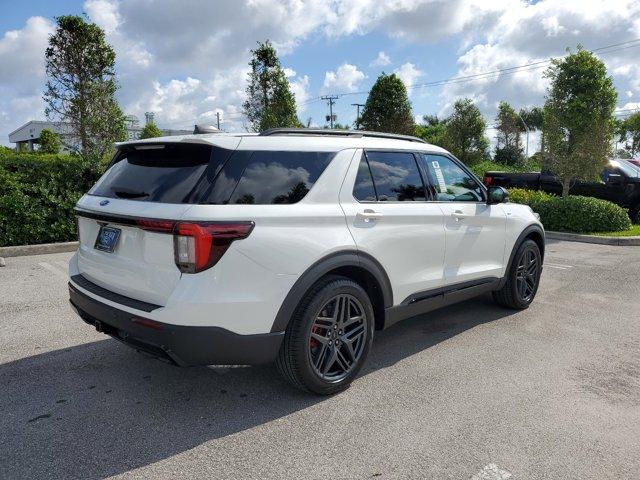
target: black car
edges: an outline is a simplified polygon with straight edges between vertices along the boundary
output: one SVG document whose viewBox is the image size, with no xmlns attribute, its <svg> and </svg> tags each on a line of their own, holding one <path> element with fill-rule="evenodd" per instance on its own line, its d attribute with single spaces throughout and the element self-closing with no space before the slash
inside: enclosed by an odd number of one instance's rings
<svg viewBox="0 0 640 480">
<path fill-rule="evenodd" d="M 570 189 L 570 194 L 594 197 L 610 201 L 628 210 L 629 216 L 634 223 L 640 223 L 640 168 L 627 161 L 620 159 L 610 161 L 602 173 L 599 181 L 576 181 Z M 544 170 L 540 172 L 522 173 L 490 172 L 484 173 L 483 182 L 488 186 L 501 186 L 507 188 L 522 188 L 539 190 L 558 195 L 562 194 L 562 184 L 553 173 Z"/>
</svg>

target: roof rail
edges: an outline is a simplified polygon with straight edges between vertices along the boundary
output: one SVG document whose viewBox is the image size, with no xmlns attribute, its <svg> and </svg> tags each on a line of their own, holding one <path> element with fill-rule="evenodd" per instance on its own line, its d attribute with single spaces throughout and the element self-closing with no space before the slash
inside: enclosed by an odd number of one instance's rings
<svg viewBox="0 0 640 480">
<path fill-rule="evenodd" d="M 423 143 L 427 143 L 423 139 L 413 136 L 389 133 L 358 130 L 331 129 L 311 128 L 272 128 L 260 132 L 258 136 L 287 135 L 312 136 L 335 136 L 358 137 L 365 137 L 384 138 L 402 140 Z"/>
</svg>

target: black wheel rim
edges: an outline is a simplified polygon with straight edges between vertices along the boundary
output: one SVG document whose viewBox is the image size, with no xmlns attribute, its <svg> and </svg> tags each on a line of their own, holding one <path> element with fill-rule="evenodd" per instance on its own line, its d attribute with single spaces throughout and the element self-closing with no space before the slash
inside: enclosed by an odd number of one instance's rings
<svg viewBox="0 0 640 480">
<path fill-rule="evenodd" d="M 537 289 L 539 266 L 538 258 L 536 254 L 533 250 L 525 250 L 521 256 L 517 265 L 516 278 L 516 284 L 518 295 L 523 302 L 530 302 L 533 298 Z"/>
<path fill-rule="evenodd" d="M 324 380 L 335 382 L 345 378 L 357 365 L 363 353 L 366 341 L 368 320 L 361 302 L 353 295 L 341 294 L 333 297 L 325 303 L 318 313 L 311 327 L 309 341 L 309 357 L 315 373 Z"/>
</svg>

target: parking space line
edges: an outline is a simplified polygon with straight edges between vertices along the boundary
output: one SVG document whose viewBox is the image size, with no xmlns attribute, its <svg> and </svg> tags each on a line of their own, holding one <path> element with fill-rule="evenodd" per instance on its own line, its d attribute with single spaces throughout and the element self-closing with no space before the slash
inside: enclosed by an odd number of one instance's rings
<svg viewBox="0 0 640 480">
<path fill-rule="evenodd" d="M 472 477 L 471 476 L 471 480 L 504 480 L 508 479 L 512 477 L 511 473 L 505 470 L 500 469 L 496 464 L 488 464 L 479 472 Z"/>
<path fill-rule="evenodd" d="M 558 264 L 549 262 L 544 262 L 544 266 L 558 269 L 565 270 L 573 268 L 573 266 L 569 265 Z"/>
<path fill-rule="evenodd" d="M 65 271 L 65 276 L 67 275 L 68 271 L 68 262 L 64 261 L 56 261 L 51 263 L 60 268 L 64 273 Z"/>
<path fill-rule="evenodd" d="M 61 278 L 66 280 L 67 278 L 67 272 L 60 267 L 49 264 L 51 263 L 43 262 L 39 262 L 38 265 L 50 272 Z"/>
</svg>

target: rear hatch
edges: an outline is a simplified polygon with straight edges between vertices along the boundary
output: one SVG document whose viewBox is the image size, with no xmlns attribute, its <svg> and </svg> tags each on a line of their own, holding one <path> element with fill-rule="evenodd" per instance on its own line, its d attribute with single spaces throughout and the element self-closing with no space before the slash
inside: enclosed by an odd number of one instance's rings
<svg viewBox="0 0 640 480">
<path fill-rule="evenodd" d="M 90 191 L 79 201 L 76 209 L 80 244 L 78 259 L 79 272 L 88 280 L 104 288 L 128 297 L 159 305 L 165 305 L 181 276 L 174 259 L 173 221 L 182 219 L 186 213 L 211 186 L 209 181 L 233 150 L 219 148 L 206 144 L 182 143 L 168 143 L 156 144 L 142 143 L 121 146 L 108 170 Z M 239 138 L 223 138 L 233 149 L 237 146 Z"/>
</svg>

